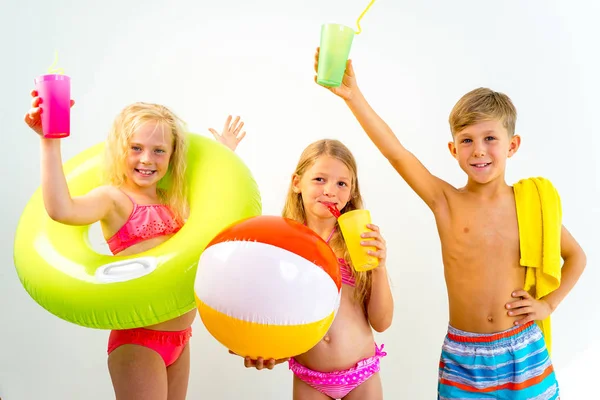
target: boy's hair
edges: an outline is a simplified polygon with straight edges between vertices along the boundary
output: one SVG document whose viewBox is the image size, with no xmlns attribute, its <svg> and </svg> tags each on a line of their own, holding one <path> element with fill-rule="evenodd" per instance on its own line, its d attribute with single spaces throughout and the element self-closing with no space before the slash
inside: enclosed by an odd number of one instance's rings
<svg viewBox="0 0 600 400">
<path fill-rule="evenodd" d="M 126 178 L 125 170 L 130 140 L 134 133 L 143 125 L 148 122 L 155 122 L 171 132 L 173 139 L 173 150 L 170 158 L 167 172 L 158 184 L 159 188 L 158 193 L 161 202 L 168 205 L 178 217 L 183 220 L 187 211 L 187 196 L 185 180 L 187 156 L 187 142 L 182 120 L 166 107 L 161 105 L 138 102 L 125 107 L 116 117 L 109 133 L 105 150 L 105 179 L 106 183 L 119 187 L 125 182 Z"/>
<path fill-rule="evenodd" d="M 510 98 L 506 95 L 502 93 L 493 91 L 487 88 L 478 88 L 467 93 L 456 103 L 451 112 L 449 118 L 449 122 L 451 130 L 453 136 L 467 127 L 484 121 L 495 120 L 500 120 L 511 138 L 514 134 L 517 115 L 517 111 Z"/>
<path fill-rule="evenodd" d="M 363 204 L 360 192 L 355 158 L 347 147 L 338 140 L 324 139 L 310 144 L 302 153 L 291 179 L 296 175 L 301 178 L 308 168 L 312 166 L 320 156 L 328 156 L 336 159 L 345 164 L 351 173 L 351 196 L 348 202 L 340 212 L 344 213 L 353 210 L 362 208 Z M 364 308 L 370 295 L 372 278 L 371 271 L 363 272 L 357 272 L 352 268 L 348 250 L 336 222 L 336 230 L 329 243 L 338 257 L 342 256 L 347 262 L 356 281 L 355 298 Z M 290 185 L 284 207 L 281 216 L 301 222 L 306 224 L 306 216 L 301 193 L 294 192 L 292 182 Z"/>
</svg>

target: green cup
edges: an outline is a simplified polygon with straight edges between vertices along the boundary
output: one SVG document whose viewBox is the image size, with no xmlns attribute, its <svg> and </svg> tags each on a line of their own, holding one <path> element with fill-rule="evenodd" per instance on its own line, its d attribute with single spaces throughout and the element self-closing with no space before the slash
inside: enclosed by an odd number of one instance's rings
<svg viewBox="0 0 600 400">
<path fill-rule="evenodd" d="M 317 77 L 317 83 L 324 86 L 331 87 L 338 87 L 341 85 L 352 43 L 355 33 L 353 29 L 347 26 L 338 24 L 323 24 L 321 30 L 320 49 L 319 53 Z"/>
</svg>

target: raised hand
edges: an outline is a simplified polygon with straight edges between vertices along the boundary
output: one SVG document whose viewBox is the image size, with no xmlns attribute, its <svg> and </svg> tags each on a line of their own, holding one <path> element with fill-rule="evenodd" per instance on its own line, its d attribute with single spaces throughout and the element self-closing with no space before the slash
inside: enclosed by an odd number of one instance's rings
<svg viewBox="0 0 600 400">
<path fill-rule="evenodd" d="M 241 140 L 245 137 L 246 133 L 245 131 L 240 132 L 244 124 L 245 123 L 240 121 L 240 117 L 238 115 L 232 123 L 232 117 L 233 116 L 229 115 L 225 123 L 222 133 L 220 135 L 214 128 L 209 128 L 209 131 L 212 133 L 216 140 L 225 145 L 234 152 Z"/>
<path fill-rule="evenodd" d="M 323 86 L 328 89 L 333 93 L 345 100 L 349 100 L 353 97 L 351 96 L 358 91 L 356 80 L 351 60 L 347 60 L 346 67 L 342 81 L 341 85 L 338 87 L 329 87 Z M 314 66 L 315 72 L 319 71 L 318 70 L 318 63 L 320 48 L 317 48 L 315 55 Z M 317 82 L 317 75 L 314 76 L 315 82 Z"/>
<path fill-rule="evenodd" d="M 36 90 L 32 90 L 31 93 L 32 98 L 31 103 L 31 107 L 29 111 L 25 115 L 24 120 L 26 124 L 40 136 L 43 136 L 42 127 L 41 114 L 42 110 L 39 105 L 42 104 L 42 98 L 38 97 L 38 93 Z M 74 100 L 70 100 L 71 107 L 75 104 Z"/>
</svg>

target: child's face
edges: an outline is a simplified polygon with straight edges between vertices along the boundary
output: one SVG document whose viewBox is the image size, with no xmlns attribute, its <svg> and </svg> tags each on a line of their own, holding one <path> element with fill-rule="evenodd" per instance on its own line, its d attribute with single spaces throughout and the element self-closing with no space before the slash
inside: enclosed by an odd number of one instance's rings
<svg viewBox="0 0 600 400">
<path fill-rule="evenodd" d="M 307 215 L 323 219 L 334 218 L 327 206 L 329 204 L 333 205 L 339 210 L 343 209 L 349 200 L 351 195 L 351 189 L 352 176 L 350 171 L 344 163 L 337 159 L 327 156 L 323 156 L 318 158 L 314 164 L 306 170 L 302 177 L 294 176 L 293 181 L 293 188 L 297 193 L 301 193 L 304 206 Z"/>
<path fill-rule="evenodd" d="M 469 126 L 454 135 L 454 141 L 449 143 L 450 152 L 458 161 L 461 168 L 471 180 L 481 184 L 485 184 L 499 177 L 503 178 L 506 166 L 506 160 L 516 152 L 520 144 L 520 137 L 515 135 L 511 138 L 500 120 L 492 120 L 482 122 Z"/>
<path fill-rule="evenodd" d="M 161 178 L 163 178 L 168 170 L 169 163 L 173 148 L 173 140 L 172 133 L 163 125 L 152 122 L 148 122 L 143 125 L 134 133 L 130 139 L 126 162 L 127 164 L 127 175 L 128 181 L 141 188 L 145 188 L 155 186 Z"/>
</svg>

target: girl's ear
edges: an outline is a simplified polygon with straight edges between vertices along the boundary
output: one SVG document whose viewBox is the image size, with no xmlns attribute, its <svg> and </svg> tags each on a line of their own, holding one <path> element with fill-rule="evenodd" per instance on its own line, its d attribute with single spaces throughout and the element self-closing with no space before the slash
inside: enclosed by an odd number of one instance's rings
<svg viewBox="0 0 600 400">
<path fill-rule="evenodd" d="M 301 193 L 300 186 L 299 188 L 300 180 L 300 176 L 296 174 L 293 174 L 292 177 L 292 189 L 294 192 L 295 193 Z"/>
</svg>

